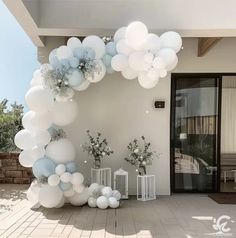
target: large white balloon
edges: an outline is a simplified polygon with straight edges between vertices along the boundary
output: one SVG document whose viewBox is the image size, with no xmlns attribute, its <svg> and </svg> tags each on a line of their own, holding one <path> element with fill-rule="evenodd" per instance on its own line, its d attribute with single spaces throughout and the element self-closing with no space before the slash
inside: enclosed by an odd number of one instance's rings
<svg viewBox="0 0 236 238">
<path fill-rule="evenodd" d="M 125 39 L 127 27 L 122 27 L 118 29 L 115 33 L 113 39 L 114 37 L 114 42 L 117 42 L 121 40 L 121 39 Z"/>
<path fill-rule="evenodd" d="M 50 141 L 51 140 L 51 136 L 49 132 L 46 130 L 38 130 L 33 133 L 33 138 L 35 142 L 38 146 L 43 146 L 47 145 Z"/>
<path fill-rule="evenodd" d="M 71 50 L 75 50 L 74 49 L 82 46 L 82 44 L 80 40 L 76 37 L 72 37 L 67 41 L 67 45 Z"/>
<path fill-rule="evenodd" d="M 75 149 L 73 145 L 70 140 L 66 139 L 67 138 L 64 138 L 57 140 L 50 142 L 46 148 L 46 153 L 47 157 L 48 157 L 57 163 L 66 163 L 70 161 L 74 160 L 75 156 Z"/>
<path fill-rule="evenodd" d="M 60 46 L 57 50 L 56 54 L 59 60 L 68 59 L 72 57 L 73 56 L 73 52 L 72 52 L 71 48 L 70 48 L 66 46 Z"/>
<path fill-rule="evenodd" d="M 96 83 L 102 80 L 104 77 L 106 73 L 106 68 L 103 62 L 101 61 L 103 60 L 96 60 L 97 63 L 100 70 L 99 71 L 95 71 L 94 73 L 87 77 L 85 78 L 91 83 Z"/>
<path fill-rule="evenodd" d="M 108 201 L 110 208 L 118 208 L 119 206 L 119 201 L 117 201 L 115 197 L 111 197 L 107 199 L 109 200 Z"/>
<path fill-rule="evenodd" d="M 75 191 L 74 191 L 73 187 L 71 188 L 70 189 L 63 192 L 64 196 L 68 198 L 69 197 L 73 197 L 71 196 L 75 195 Z"/>
<path fill-rule="evenodd" d="M 44 156 L 46 152 L 43 146 L 34 146 L 31 151 L 31 155 L 34 160 L 36 160 L 40 158 L 44 157 Z"/>
<path fill-rule="evenodd" d="M 131 47 L 137 50 L 139 50 L 139 49 L 145 40 L 147 36 L 148 32 L 148 30 L 145 24 L 144 24 L 141 22 L 137 21 L 132 23 L 127 27 L 126 34 L 126 36 L 127 42 Z"/>
<path fill-rule="evenodd" d="M 32 126 L 38 129 L 45 130 L 46 130 L 51 126 L 52 122 L 52 116 L 51 112 L 47 111 L 48 112 L 42 112 L 44 113 L 37 112 L 32 115 L 31 122 Z"/>
<path fill-rule="evenodd" d="M 76 102 L 72 100 L 65 102 L 54 102 L 52 110 L 52 115 L 53 123 L 56 125 L 61 126 L 65 126 L 72 123 L 76 118 L 78 113 L 78 106 Z"/>
<path fill-rule="evenodd" d="M 176 54 L 173 49 L 168 48 L 164 48 L 162 49 L 158 52 L 158 56 L 159 56 L 163 59 L 166 64 L 167 65 L 171 65 L 175 62 L 177 57 Z"/>
<path fill-rule="evenodd" d="M 161 48 L 170 48 L 174 50 L 176 54 L 177 53 L 178 53 L 182 46 L 182 39 L 180 35 L 176 32 L 172 31 L 170 31 L 163 33 L 160 37 L 160 42 Z"/>
<path fill-rule="evenodd" d="M 22 124 L 24 128 L 30 131 L 32 131 L 36 128 L 32 125 L 32 118 L 34 117 L 35 113 L 36 112 L 30 111 L 29 111 L 23 116 L 22 120 Z"/>
<path fill-rule="evenodd" d="M 16 146 L 21 149 L 24 150 L 28 150 L 32 149 L 35 145 L 35 142 L 30 132 L 31 131 L 29 131 L 25 129 L 24 129 L 20 131 L 15 135 L 14 141 Z"/>
<path fill-rule="evenodd" d="M 72 186 L 74 187 L 73 188 L 76 193 L 82 193 L 85 188 L 83 184 L 76 184 Z"/>
<path fill-rule="evenodd" d="M 145 62 L 144 60 L 145 52 L 146 51 L 138 51 L 131 53 L 129 56 L 129 66 L 134 70 L 139 71 L 143 70 Z"/>
<path fill-rule="evenodd" d="M 38 180 L 36 180 L 32 182 L 28 190 L 27 191 L 27 198 L 32 205 L 34 205 L 38 203 L 39 201 L 39 192 L 41 188 L 40 184 L 36 181 Z"/>
<path fill-rule="evenodd" d="M 31 88 L 30 88 L 25 97 L 26 103 L 30 109 L 31 110 L 37 112 L 45 112 L 51 109 L 53 105 L 53 95 L 50 89 L 46 88 L 45 88 L 42 86 L 36 86 Z"/>
<path fill-rule="evenodd" d="M 126 68 L 128 67 L 128 60 L 127 56 L 126 56 L 122 54 L 118 54 L 116 55 L 112 58 L 111 63 L 112 68 L 116 71 L 122 71 Z"/>
<path fill-rule="evenodd" d="M 108 198 L 104 196 L 101 196 L 97 198 L 97 207 L 101 209 L 106 209 L 108 207 L 109 203 L 108 202 Z"/>
<path fill-rule="evenodd" d="M 62 192 L 58 187 L 59 186 L 52 186 L 46 185 L 42 187 L 39 192 L 39 201 L 41 205 L 47 208 L 52 208 L 58 206 L 61 201 L 63 197 L 63 193 Z"/>
<path fill-rule="evenodd" d="M 123 77 L 130 80 L 134 79 L 138 76 L 139 72 L 135 70 L 134 70 L 128 66 L 128 67 L 124 69 L 121 73 Z"/>
<path fill-rule="evenodd" d="M 143 88 L 148 89 L 154 88 L 157 84 L 159 80 L 157 79 L 158 80 L 153 80 L 149 78 L 146 71 L 141 71 L 138 77 L 139 84 L 143 87 Z"/>
<path fill-rule="evenodd" d="M 98 202 L 96 201 L 97 199 L 93 197 L 89 197 L 88 202 L 88 206 L 92 208 L 94 208 L 98 205 L 96 203 Z"/>
<path fill-rule="evenodd" d="M 105 44 L 101 38 L 97 36 L 93 35 L 89 36 L 88 36 L 83 40 L 82 44 L 84 47 L 88 47 L 94 49 L 95 51 L 95 57 L 96 59 L 100 59 L 104 56 L 105 52 Z"/>
<path fill-rule="evenodd" d="M 54 175 L 50 175 L 48 178 L 48 184 L 51 186 L 55 186 L 59 185 L 60 181 L 60 177 L 56 174 L 52 174 Z"/>
<path fill-rule="evenodd" d="M 141 47 L 142 47 L 142 50 L 149 50 L 153 52 L 157 52 L 160 48 L 160 38 L 155 34 L 151 33 L 149 34 L 148 34 Z"/>
<path fill-rule="evenodd" d="M 36 159 L 32 158 L 31 151 L 25 150 L 24 150 L 20 153 L 19 158 L 19 163 L 24 167 L 32 167 L 35 161 L 35 160 Z"/>
<path fill-rule="evenodd" d="M 125 39 L 122 39 L 118 41 L 116 47 L 117 52 L 121 54 L 127 55 L 128 56 L 133 50 L 127 43 Z"/>
<path fill-rule="evenodd" d="M 74 90 L 79 91 L 83 91 L 87 89 L 89 87 L 90 83 L 88 80 L 84 80 L 79 86 L 73 87 Z"/>
<path fill-rule="evenodd" d="M 89 196 L 89 192 L 88 188 L 85 188 L 82 193 L 76 193 L 72 196 L 68 198 L 69 201 L 72 205 L 77 206 L 81 206 L 87 203 Z"/>
</svg>

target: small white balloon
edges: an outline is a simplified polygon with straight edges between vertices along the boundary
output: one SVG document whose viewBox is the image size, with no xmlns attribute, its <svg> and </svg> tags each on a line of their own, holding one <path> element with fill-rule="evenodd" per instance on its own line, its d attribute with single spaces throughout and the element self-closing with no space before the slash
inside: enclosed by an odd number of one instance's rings
<svg viewBox="0 0 236 238">
<path fill-rule="evenodd" d="M 81 173 L 77 172 L 73 173 L 72 176 L 71 183 L 75 185 L 79 185 L 83 183 L 84 179 L 84 177 Z"/>
<path fill-rule="evenodd" d="M 118 202 L 121 198 L 121 193 L 117 190 L 113 190 L 112 193 L 112 197 L 115 197 Z"/>
<path fill-rule="evenodd" d="M 116 49 L 118 53 L 128 56 L 133 50 L 127 43 L 125 39 L 122 39 L 118 41 L 116 45 Z"/>
<path fill-rule="evenodd" d="M 24 128 L 30 131 L 32 131 L 36 128 L 32 125 L 32 118 L 34 117 L 35 113 L 36 112 L 30 111 L 29 111 L 23 116 L 22 120 L 22 124 Z"/>
<path fill-rule="evenodd" d="M 37 181 L 38 180 L 34 180 L 31 184 L 28 190 L 27 191 L 27 198 L 32 205 L 34 205 L 38 203 L 39 201 L 39 193 L 41 186 Z"/>
<path fill-rule="evenodd" d="M 95 208 L 97 205 L 97 199 L 93 197 L 89 197 L 88 202 L 88 206 L 92 208 Z"/>
<path fill-rule="evenodd" d="M 100 187 L 100 185 L 96 183 L 92 183 L 89 187 L 88 189 L 89 189 L 90 196 L 93 196 L 94 192 L 96 192 Z"/>
<path fill-rule="evenodd" d="M 152 80 L 158 80 L 158 79 L 160 75 L 159 76 L 159 71 L 157 69 L 153 68 L 149 69 L 149 71 L 147 72 L 147 76 Z"/>
<path fill-rule="evenodd" d="M 144 24 L 141 22 L 137 21 L 132 23 L 127 27 L 126 34 L 127 43 L 131 46 L 131 47 L 137 50 L 139 50 L 141 46 L 145 40 L 148 34 L 148 30 L 145 24 Z"/>
<path fill-rule="evenodd" d="M 29 130 L 24 129 L 20 131 L 15 135 L 14 141 L 16 146 L 21 149 L 24 150 L 31 150 L 35 145 L 35 143 L 34 139 L 31 134 Z"/>
<path fill-rule="evenodd" d="M 60 180 L 65 183 L 71 182 L 72 178 L 72 174 L 68 172 L 63 173 L 60 177 Z"/>
<path fill-rule="evenodd" d="M 52 109 L 53 103 L 53 95 L 51 90 L 47 88 L 46 89 L 42 86 L 37 86 L 30 88 L 28 92 L 26 93 L 25 98 L 26 103 L 30 110 L 37 112 L 45 112 Z"/>
<path fill-rule="evenodd" d="M 96 60 L 96 64 L 97 62 L 98 66 L 100 69 L 99 71 L 96 71 L 92 74 L 85 78 L 91 83 L 96 83 L 102 80 L 104 77 L 106 73 L 106 68 L 103 62 L 101 61 L 103 60 Z"/>
<path fill-rule="evenodd" d="M 121 71 L 128 67 L 128 60 L 127 56 L 126 56 L 122 54 L 118 54 L 116 55 L 112 58 L 111 63 L 112 68 L 116 71 Z"/>
<path fill-rule="evenodd" d="M 74 187 L 73 188 L 76 193 L 82 193 L 85 188 L 83 184 L 76 184 L 72 186 Z"/>
<path fill-rule="evenodd" d="M 161 48 L 170 48 L 174 50 L 176 54 L 177 53 L 178 53 L 182 46 L 182 39 L 180 35 L 176 32 L 172 31 L 170 31 L 163 33 L 160 37 L 160 42 Z"/>
<path fill-rule="evenodd" d="M 151 53 L 149 52 L 145 54 L 144 57 L 144 61 L 147 63 L 152 63 L 154 58 L 154 55 Z"/>
<path fill-rule="evenodd" d="M 101 192 L 102 192 L 102 195 L 106 197 L 110 197 L 112 195 L 112 191 L 111 187 L 107 186 L 103 188 Z"/>
<path fill-rule="evenodd" d="M 44 156 L 46 152 L 43 146 L 34 146 L 31 151 L 31 155 L 34 160 L 36 160 L 40 158 L 44 157 Z"/>
<path fill-rule="evenodd" d="M 108 202 L 108 198 L 104 196 L 100 196 L 99 198 L 98 196 L 96 203 L 97 201 L 97 207 L 101 209 L 106 209 L 108 207 L 109 203 Z"/>
<path fill-rule="evenodd" d="M 36 145 L 40 146 L 44 146 L 48 144 L 49 144 L 50 140 L 51 142 L 51 137 L 50 133 L 46 130 L 38 130 L 33 133 L 33 138 L 36 144 Z"/>
<path fill-rule="evenodd" d="M 78 106 L 76 102 L 77 101 L 71 100 L 70 101 L 64 102 L 54 102 L 52 110 L 52 120 L 55 125 L 61 126 L 65 126 L 72 123 L 76 118 L 78 113 Z"/>
<path fill-rule="evenodd" d="M 166 68 L 167 71 L 170 71 L 175 69 L 178 63 L 178 57 L 176 57 L 174 62 L 172 62 L 172 64 L 167 65 Z"/>
<path fill-rule="evenodd" d="M 68 39 L 70 40 L 67 41 L 67 45 L 72 51 L 76 48 L 83 46 L 82 45 L 81 41 L 76 37 L 72 37 Z"/>
<path fill-rule="evenodd" d="M 114 209 L 119 207 L 119 201 L 117 201 L 115 197 L 112 197 L 108 198 L 108 202 L 111 209 L 112 207 Z"/>
<path fill-rule="evenodd" d="M 83 91 L 87 89 L 89 87 L 90 83 L 88 80 L 84 80 L 79 86 L 73 87 L 74 90 L 79 91 Z"/>
<path fill-rule="evenodd" d="M 35 161 L 35 160 L 36 159 L 32 158 L 31 151 L 25 150 L 24 150 L 20 153 L 19 158 L 19 163 L 24 167 L 32 167 Z"/>
<path fill-rule="evenodd" d="M 70 48 L 66 46 L 60 46 L 57 50 L 56 54 L 59 60 L 68 59 L 72 57 L 73 56 L 73 52 L 72 52 L 71 48 Z"/>
<path fill-rule="evenodd" d="M 158 56 L 160 56 L 166 64 L 168 67 L 168 65 L 172 65 L 176 60 L 177 57 L 176 54 L 173 49 L 168 48 L 164 48 L 162 49 L 158 52 Z"/>
<path fill-rule="evenodd" d="M 42 85 L 44 84 L 44 80 L 42 76 L 41 70 L 39 69 L 38 69 L 33 73 L 33 77 L 31 81 L 30 82 L 30 87 L 39 86 L 37 85 Z"/>
<path fill-rule="evenodd" d="M 149 50 L 153 52 L 157 52 L 160 48 L 160 38 L 155 34 L 151 33 L 149 34 L 148 34 L 142 45 L 142 49 L 145 50 Z"/>
<path fill-rule="evenodd" d="M 113 39 L 114 37 L 114 42 L 117 42 L 121 40 L 121 39 L 125 39 L 127 27 L 122 27 L 118 29 L 115 33 Z"/>
<path fill-rule="evenodd" d="M 128 67 L 124 69 L 121 73 L 123 77 L 129 80 L 135 79 L 138 75 L 139 73 L 138 71 L 134 70 L 128 66 Z"/>
<path fill-rule="evenodd" d="M 75 159 L 75 149 L 71 141 L 66 138 L 61 138 L 61 139 L 50 142 L 46 148 L 46 155 L 55 162 L 60 164 L 62 163 L 66 163 Z"/>
<path fill-rule="evenodd" d="M 153 63 L 152 65 L 154 65 L 152 66 L 158 70 L 164 69 L 166 67 L 166 63 L 164 61 L 161 57 L 158 56 L 154 58 Z"/>
<path fill-rule="evenodd" d="M 159 75 L 162 79 L 163 78 L 167 76 L 167 70 L 166 69 L 162 69 L 161 71 L 160 69 Z"/>
<path fill-rule="evenodd" d="M 138 79 L 139 83 L 143 88 L 148 89 L 154 88 L 157 84 L 159 80 L 160 79 L 155 80 L 151 80 L 150 77 L 149 78 L 146 71 L 143 71 L 139 73 Z"/>
<path fill-rule="evenodd" d="M 97 59 L 101 59 L 105 54 L 105 44 L 101 38 L 97 36 L 93 35 L 89 36 L 88 36 L 83 40 L 82 44 L 84 47 L 88 47 L 94 49 L 95 51 L 95 58 Z"/>
<path fill-rule="evenodd" d="M 54 175 L 50 175 L 48 178 L 48 184 L 51 186 L 55 186 L 59 185 L 60 181 L 60 177 L 56 174 L 52 174 Z"/>
<path fill-rule="evenodd" d="M 70 189 L 63 192 L 64 196 L 68 198 L 74 196 L 75 194 L 75 192 L 73 188 Z"/>
<path fill-rule="evenodd" d="M 143 51 L 138 51 L 131 53 L 129 56 L 129 66 L 134 70 L 139 71 L 143 70 L 145 62 L 144 59 L 145 52 Z"/>
<path fill-rule="evenodd" d="M 64 172 L 65 174 L 66 168 L 64 164 L 58 164 L 55 169 L 56 174 L 60 176 L 60 174 L 61 176 Z"/>
<path fill-rule="evenodd" d="M 31 125 L 35 128 L 42 130 L 47 130 L 52 124 L 52 116 L 51 112 L 47 111 L 42 113 L 38 112 L 34 113 L 32 116 L 31 121 Z"/>
</svg>

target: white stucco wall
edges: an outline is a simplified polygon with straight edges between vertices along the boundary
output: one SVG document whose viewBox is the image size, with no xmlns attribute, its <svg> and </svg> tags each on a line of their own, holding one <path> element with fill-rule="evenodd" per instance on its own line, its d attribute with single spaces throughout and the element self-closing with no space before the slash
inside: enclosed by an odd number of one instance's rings
<svg viewBox="0 0 236 238">
<path fill-rule="evenodd" d="M 76 94 L 75 99 L 78 103 L 79 107 L 79 115 L 77 121 L 65 128 L 69 138 L 72 140 L 77 150 L 77 156 L 80 166 L 80 170 L 89 180 L 92 161 L 88 157 L 86 153 L 82 152 L 81 144 L 87 141 L 86 130 L 89 129 L 93 132 L 100 131 L 108 140 L 110 145 L 116 153 L 108 159 L 105 158 L 102 165 L 111 167 L 113 171 L 117 169 L 121 166 L 129 172 L 129 190 L 130 194 L 135 194 L 136 190 L 136 169 L 123 160 L 127 153 L 126 147 L 129 141 L 136 137 L 144 135 L 152 144 L 152 148 L 161 154 L 160 158 L 152 162 L 153 166 L 148 168 L 148 173 L 152 173 L 156 175 L 157 187 L 157 194 L 162 195 L 170 194 L 170 157 L 169 153 L 170 115 L 170 74 L 166 79 L 161 79 L 158 85 L 154 89 L 148 90 L 141 88 L 136 80 L 130 81 L 123 78 L 118 72 L 112 75 L 108 75 L 99 83 L 92 85 L 85 91 Z M 197 39 L 184 39 L 184 49 L 179 55 L 179 64 L 175 72 L 236 72 L 236 39 L 232 38 L 224 39 L 203 58 L 197 58 Z M 39 60 L 42 62 L 47 62 L 47 56 L 50 50 L 64 43 L 64 38 L 52 38 L 48 39 L 46 48 L 39 48 Z M 155 99 L 165 100 L 166 104 L 165 109 L 161 109 L 157 110 L 153 108 L 153 103 Z M 88 160 L 87 165 L 82 161 Z"/>
</svg>

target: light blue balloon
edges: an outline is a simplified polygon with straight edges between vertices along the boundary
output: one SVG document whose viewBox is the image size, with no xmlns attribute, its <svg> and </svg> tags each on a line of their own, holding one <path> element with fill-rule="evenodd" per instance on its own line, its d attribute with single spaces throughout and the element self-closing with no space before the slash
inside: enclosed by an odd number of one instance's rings
<svg viewBox="0 0 236 238">
<path fill-rule="evenodd" d="M 66 171 L 70 173 L 74 173 L 78 171 L 78 164 L 72 161 L 70 162 L 69 162 L 65 165 L 66 167 Z"/>
<path fill-rule="evenodd" d="M 116 55 L 117 54 L 116 47 L 116 43 L 112 42 L 110 42 L 106 44 L 106 54 L 108 54 L 112 56 Z"/>
<path fill-rule="evenodd" d="M 79 64 L 79 60 L 75 57 L 71 57 L 69 60 L 69 63 L 72 68 L 77 68 Z"/>
<path fill-rule="evenodd" d="M 69 59 L 61 59 L 60 62 L 61 66 L 65 68 L 65 70 L 69 70 L 71 66 L 70 67 Z"/>
<path fill-rule="evenodd" d="M 96 54 L 94 49 L 86 47 L 85 49 L 84 47 L 84 57 L 85 59 L 94 60 L 95 58 L 95 56 Z"/>
<path fill-rule="evenodd" d="M 110 55 L 104 55 L 104 58 L 103 56 L 102 60 L 105 65 L 105 66 L 110 67 L 111 65 L 112 56 Z"/>
<path fill-rule="evenodd" d="M 62 191 L 66 191 L 72 188 L 72 184 L 70 182 L 66 183 L 64 182 L 60 182 L 59 186 Z"/>
<path fill-rule="evenodd" d="M 115 71 L 111 68 L 113 67 L 107 67 L 106 70 L 107 73 L 110 74 L 114 73 Z"/>
<path fill-rule="evenodd" d="M 76 69 L 74 69 L 70 71 L 71 72 L 66 75 L 66 76 L 68 80 L 70 86 L 72 87 L 76 87 L 80 85 L 84 79 L 84 75 L 83 74 L 80 70 Z"/>
<path fill-rule="evenodd" d="M 83 47 L 77 47 L 79 48 L 75 48 L 73 52 L 74 56 L 79 60 L 83 59 L 84 57 L 84 51 Z"/>
<path fill-rule="evenodd" d="M 56 55 L 57 49 L 55 49 L 51 51 L 49 55 L 49 62 L 50 64 L 54 69 L 59 68 L 60 68 L 61 65 L 59 60 Z"/>
<path fill-rule="evenodd" d="M 56 164 L 50 159 L 46 157 L 44 157 L 35 161 L 32 168 L 34 176 L 37 178 L 46 178 L 55 173 Z"/>
</svg>

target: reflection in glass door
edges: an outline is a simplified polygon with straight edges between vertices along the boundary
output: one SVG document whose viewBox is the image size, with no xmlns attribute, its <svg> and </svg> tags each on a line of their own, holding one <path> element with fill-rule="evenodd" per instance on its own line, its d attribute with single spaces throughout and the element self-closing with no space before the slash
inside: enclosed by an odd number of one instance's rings
<svg viewBox="0 0 236 238">
<path fill-rule="evenodd" d="M 196 74 L 192 76 L 186 76 L 175 74 L 172 78 L 172 131 L 171 135 L 172 170 L 172 186 L 173 192 L 212 192 L 217 191 L 217 135 L 218 127 L 217 123 L 218 115 L 218 89 L 219 79 L 216 77 L 203 77 Z"/>
</svg>

